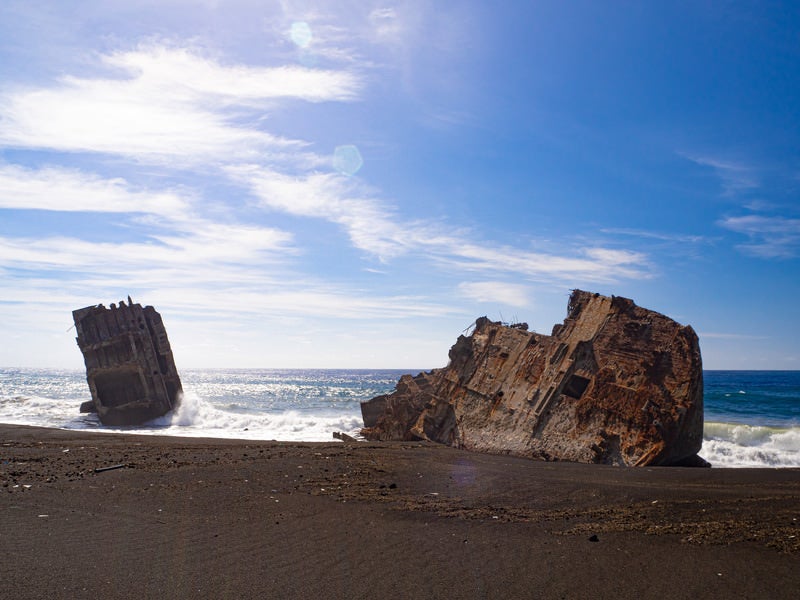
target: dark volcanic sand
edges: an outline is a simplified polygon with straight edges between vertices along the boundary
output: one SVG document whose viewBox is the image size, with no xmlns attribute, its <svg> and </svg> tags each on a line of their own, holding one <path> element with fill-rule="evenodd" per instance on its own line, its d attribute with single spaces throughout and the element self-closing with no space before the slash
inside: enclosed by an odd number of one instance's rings
<svg viewBox="0 0 800 600">
<path fill-rule="evenodd" d="M 797 598 L 800 580 L 800 469 L 743 469 L 617 468 L 530 460 L 468 453 L 441 446 L 412 443 L 284 443 L 117 435 L 0 425 L 0 598 L 10 598 L 618 598 Z M 120 464 L 126 467 L 97 473 L 96 469 Z"/>
</svg>

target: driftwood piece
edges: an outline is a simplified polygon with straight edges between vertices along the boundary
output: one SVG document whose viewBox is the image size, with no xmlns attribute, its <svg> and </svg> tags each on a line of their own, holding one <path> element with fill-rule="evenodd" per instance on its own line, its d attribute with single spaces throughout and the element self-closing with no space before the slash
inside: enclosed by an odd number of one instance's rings
<svg viewBox="0 0 800 600">
<path fill-rule="evenodd" d="M 119 464 L 115 465 L 106 467 L 96 468 L 92 471 L 95 473 L 100 473 L 113 470 L 121 469 L 126 467 L 128 465 L 124 464 Z"/>
</svg>

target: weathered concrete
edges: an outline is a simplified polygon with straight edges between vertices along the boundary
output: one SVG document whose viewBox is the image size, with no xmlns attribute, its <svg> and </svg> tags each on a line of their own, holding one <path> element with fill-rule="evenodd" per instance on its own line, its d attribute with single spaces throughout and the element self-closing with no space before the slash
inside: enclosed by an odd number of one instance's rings
<svg viewBox="0 0 800 600">
<path fill-rule="evenodd" d="M 137 425 L 161 416 L 178 406 L 183 391 L 161 316 L 153 307 L 136 304 L 128 297 L 128 305 L 123 301 L 107 309 L 102 304 L 72 311 L 77 333 L 77 343 L 83 354 L 92 401 L 81 403 L 80 412 L 96 412 L 104 425 Z"/>
<path fill-rule="evenodd" d="M 678 324 L 664 315 L 636 306 L 632 300 L 575 290 L 570 297 L 566 321 L 554 327 L 551 336 L 529 332 L 525 326 L 506 326 L 483 317 L 477 320 L 471 336 L 461 336 L 451 349 L 449 366 L 416 376 L 404 375 L 391 395 L 380 396 L 362 404 L 365 437 L 372 440 L 425 439 L 475 451 L 505 453 L 543 459 L 627 465 L 703 464 L 696 456 L 702 444 L 703 414 L 702 364 L 697 336 L 691 327 Z"/>
</svg>

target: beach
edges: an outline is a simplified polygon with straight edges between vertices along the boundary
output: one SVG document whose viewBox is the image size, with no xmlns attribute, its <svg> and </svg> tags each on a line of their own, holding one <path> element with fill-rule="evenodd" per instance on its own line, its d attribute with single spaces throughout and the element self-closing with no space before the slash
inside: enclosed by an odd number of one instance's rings
<svg viewBox="0 0 800 600">
<path fill-rule="evenodd" d="M 198 594 L 213 598 L 346 598 L 393 597 L 462 598 L 795 598 L 800 582 L 800 469 L 619 468 L 567 463 L 547 463 L 506 456 L 477 454 L 425 443 L 284 442 L 144 436 L 0 425 L 0 575 L 5 598 L 179 598 Z"/>
</svg>

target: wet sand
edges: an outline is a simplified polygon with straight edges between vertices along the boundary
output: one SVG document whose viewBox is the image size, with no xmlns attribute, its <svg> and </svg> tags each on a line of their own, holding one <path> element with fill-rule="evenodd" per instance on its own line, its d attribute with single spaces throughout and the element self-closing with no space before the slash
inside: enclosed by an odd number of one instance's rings
<svg viewBox="0 0 800 600">
<path fill-rule="evenodd" d="M 364 598 L 796 598 L 800 580 L 800 469 L 741 469 L 621 468 L 563 463 L 545 463 L 505 456 L 480 455 L 423 443 L 284 443 L 120 435 L 0 425 L 0 597 L 18 598 Z"/>
</svg>

